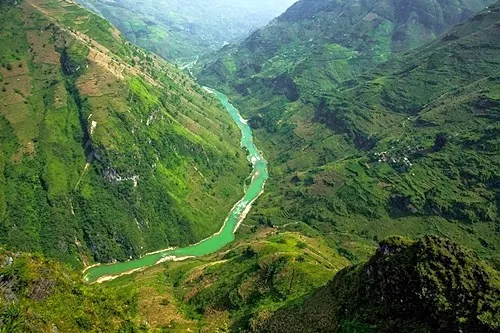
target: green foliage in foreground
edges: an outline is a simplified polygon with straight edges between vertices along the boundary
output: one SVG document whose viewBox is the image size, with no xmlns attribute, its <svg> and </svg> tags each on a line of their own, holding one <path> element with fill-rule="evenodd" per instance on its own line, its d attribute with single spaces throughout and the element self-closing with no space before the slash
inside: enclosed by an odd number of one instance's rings
<svg viewBox="0 0 500 333">
<path fill-rule="evenodd" d="M 243 226 L 236 242 L 228 246 L 220 253 L 181 262 L 170 262 L 122 277 L 105 284 L 109 288 L 138 291 L 138 312 L 141 319 L 149 323 L 149 327 L 152 331 L 166 329 L 175 332 L 183 332 L 187 329 L 204 332 L 214 332 L 225 327 L 235 332 L 249 329 L 250 320 L 262 311 L 273 312 L 287 304 L 298 302 L 306 295 L 324 285 L 337 272 L 350 263 L 327 243 L 326 239 L 304 224 L 294 225 L 293 228 L 250 228 Z"/>
<path fill-rule="evenodd" d="M 14 253 L 2 250 L 0 258 L 0 332 L 106 331 L 111 332 L 183 332 L 187 330 L 203 332 L 395 332 L 430 332 L 434 331 L 493 332 L 500 328 L 500 273 L 488 266 L 473 253 L 448 240 L 430 236 L 414 241 L 399 237 L 391 237 L 380 242 L 378 249 L 367 262 L 347 267 L 348 261 L 331 248 L 327 240 L 306 226 L 298 224 L 290 227 L 294 232 L 269 228 L 250 230 L 222 253 L 183 262 L 170 262 L 102 284 L 82 284 L 81 274 L 68 270 L 65 266 L 37 255 Z"/>
<path fill-rule="evenodd" d="M 145 331 L 139 327 L 136 312 L 136 295 L 123 290 L 119 291 L 97 285 L 88 285 L 81 282 L 80 275 L 72 272 L 62 265 L 37 255 L 17 254 L 0 250 L 0 332 L 18 333 L 16 332 L 138 332 Z"/>
<path fill-rule="evenodd" d="M 263 314 L 261 319 L 254 321 L 254 328 L 256 332 L 407 332 L 493 332 L 500 329 L 500 275 L 482 262 L 472 253 L 461 248 L 452 242 L 435 237 L 427 237 L 415 242 L 400 238 L 394 237 L 381 242 L 375 255 L 366 263 L 344 269 L 336 275 L 332 281 L 309 297 L 299 306 L 286 308 L 267 318 Z"/>
<path fill-rule="evenodd" d="M 272 233 L 265 238 L 238 244 L 224 254 L 218 256 L 218 261 L 196 267 L 192 265 L 183 265 L 166 271 L 167 281 L 175 287 L 177 297 L 185 302 L 190 310 L 199 315 L 206 315 L 215 310 L 229 312 L 233 330 L 246 327 L 250 318 L 260 311 L 274 311 L 283 305 L 298 299 L 322 285 L 336 272 L 347 264 L 347 261 L 324 244 L 321 239 L 315 239 L 288 232 L 276 234 Z"/>
</svg>

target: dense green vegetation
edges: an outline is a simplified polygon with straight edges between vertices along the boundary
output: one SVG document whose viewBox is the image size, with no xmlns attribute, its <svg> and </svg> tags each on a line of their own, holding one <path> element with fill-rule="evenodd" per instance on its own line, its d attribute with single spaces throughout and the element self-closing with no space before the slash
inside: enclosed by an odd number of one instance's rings
<svg viewBox="0 0 500 333">
<path fill-rule="evenodd" d="M 193 266 L 194 263 L 170 269 L 166 273 L 167 281 L 175 287 L 177 297 L 185 301 L 194 314 L 207 315 L 214 311 L 228 311 L 232 329 L 245 328 L 248 324 L 248 319 L 260 311 L 274 311 L 288 302 L 301 298 L 309 292 L 323 285 L 334 273 L 347 264 L 347 260 L 334 252 L 322 242 L 321 238 L 315 239 L 292 233 L 285 232 L 234 247 L 219 257 L 219 261 L 214 261 L 206 265 Z"/>
<path fill-rule="evenodd" d="M 79 331 L 96 332 L 136 332 L 147 331 L 139 323 L 137 312 L 137 295 L 132 291 L 110 289 L 97 285 L 88 285 L 81 282 L 81 277 L 59 263 L 48 260 L 40 256 L 14 253 L 0 250 L 0 332 L 18 333 L 23 332 L 75 332 Z"/>
<path fill-rule="evenodd" d="M 0 251 L 0 332 L 69 332 L 73 331 L 154 332 L 449 332 L 494 332 L 500 330 L 500 261 L 500 153 L 500 2 L 473 15 L 486 1 L 301 1 L 263 30 L 258 30 L 240 46 L 228 46 L 212 58 L 202 59 L 201 80 L 229 92 L 257 132 L 257 146 L 263 147 L 271 168 L 270 183 L 236 236 L 237 241 L 215 254 L 182 262 L 166 262 L 101 285 L 82 284 L 82 275 L 46 257 L 57 258 L 76 268 L 98 261 L 125 260 L 159 248 L 192 243 L 218 230 L 231 206 L 240 197 L 249 166 L 239 148 L 239 131 L 215 100 L 183 74 L 154 55 L 130 44 L 107 22 L 69 2 L 54 0 L 0 1 L 0 18 L 0 209 L 0 243 L 22 252 Z M 386 236 L 400 234 L 417 240 Z M 471 16 L 453 29 L 444 30 Z"/>
<path fill-rule="evenodd" d="M 493 5 L 468 21 L 441 35 L 435 41 L 405 53 L 394 53 L 422 43 L 421 37 L 436 38 L 437 34 L 482 6 L 480 2 L 455 2 L 449 6 L 434 0 L 432 10 L 427 7 L 428 1 L 415 1 L 403 12 L 397 2 L 383 1 L 371 8 L 367 2 L 359 2 L 359 6 L 343 8 L 336 2 L 304 1 L 299 2 L 272 24 L 256 32 L 240 45 L 226 47 L 214 57 L 202 60 L 198 69 L 200 82 L 217 86 L 231 96 L 239 108 L 249 117 L 271 166 L 271 177 L 264 195 L 249 218 L 255 223 L 279 225 L 302 220 L 337 242 L 351 260 L 366 257 L 379 240 L 395 233 L 415 237 L 427 234 L 446 236 L 475 250 L 499 268 L 499 158 L 498 123 L 499 101 L 499 5 Z M 416 26 L 420 32 L 411 33 Z"/>
<path fill-rule="evenodd" d="M 452 242 L 435 237 L 427 237 L 415 242 L 395 237 L 381 242 L 375 255 L 366 263 L 347 268 L 337 274 L 334 279 L 299 305 L 283 309 L 270 317 L 254 323 L 256 332 L 443 332 L 493 332 L 500 329 L 500 277 L 497 272 L 488 267 L 473 254 L 461 248 Z"/>
<path fill-rule="evenodd" d="M 207 55 L 201 58 L 196 71 L 197 77 L 210 86 L 220 86 L 236 91 L 249 99 L 257 98 L 264 103 L 261 108 L 272 103 L 278 103 L 280 97 L 293 102 L 300 98 L 310 100 L 320 93 L 334 89 L 341 83 L 363 72 L 375 64 L 381 63 L 389 59 L 392 53 L 411 49 L 434 39 L 442 32 L 468 18 L 494 0 L 449 1 L 445 0 L 419 0 L 410 2 L 402 0 L 347 0 L 324 1 L 320 0 L 301 0 L 267 26 L 254 32 L 244 41 L 238 44 L 226 46 L 214 55 Z"/>
<path fill-rule="evenodd" d="M 16 6 L 4 4 L 0 13 L 1 68 L 0 121 L 0 242 L 15 249 L 41 252 L 51 257 L 59 258 L 77 267 L 94 262 L 125 260 L 157 249 L 194 243 L 218 231 L 230 209 L 243 193 L 242 185 L 251 168 L 239 148 L 239 130 L 219 104 L 186 76 L 157 57 L 129 44 L 109 23 L 74 4 L 55 0 L 27 0 Z"/>
<path fill-rule="evenodd" d="M 296 224 L 278 229 L 264 228 L 257 231 L 246 227 L 239 240 L 222 253 L 190 261 L 165 263 L 103 285 L 82 284 L 80 275 L 60 264 L 37 255 L 21 254 L 0 250 L 0 332 L 106 331 L 111 332 L 184 332 L 188 330 L 203 332 L 364 332 L 429 332 L 433 331 L 494 332 L 500 328 L 500 275 L 471 252 L 448 240 L 430 236 L 414 241 L 394 236 L 381 242 L 375 254 L 367 261 L 357 265 L 346 267 L 348 262 L 329 246 L 328 240 L 304 225 Z"/>
<path fill-rule="evenodd" d="M 234 1 L 218 0 L 208 2 L 203 0 L 193 1 L 171 0 L 154 1 L 150 0 L 137 2 L 132 0 L 113 1 L 93 0 L 77 0 L 84 6 L 104 17 L 117 27 L 128 40 L 167 59 L 178 62 L 194 58 L 198 55 L 216 51 L 226 43 L 236 41 L 245 37 L 250 31 L 266 24 L 272 19 L 286 10 L 288 6 L 292 5 L 294 0 L 265 1 L 261 0 L 238 0 Z"/>
<path fill-rule="evenodd" d="M 105 286 L 116 293 L 137 295 L 137 315 L 148 324 L 147 328 L 153 331 L 184 332 L 188 330 L 204 332 L 425 332 L 494 332 L 500 328 L 500 274 L 486 264 L 474 253 L 448 240 L 433 236 L 427 236 L 416 241 L 398 237 L 391 237 L 380 242 L 377 249 L 367 261 L 349 267 L 341 248 L 332 249 L 333 243 L 305 224 L 293 223 L 283 227 L 267 228 L 243 227 L 237 242 L 229 246 L 221 253 L 184 262 L 171 262 L 116 279 Z"/>
</svg>

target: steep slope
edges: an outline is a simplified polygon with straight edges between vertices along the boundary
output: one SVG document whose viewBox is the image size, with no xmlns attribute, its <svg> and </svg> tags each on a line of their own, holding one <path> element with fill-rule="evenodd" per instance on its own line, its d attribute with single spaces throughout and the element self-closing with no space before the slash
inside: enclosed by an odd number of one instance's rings
<svg viewBox="0 0 500 333">
<path fill-rule="evenodd" d="M 249 94 L 232 93 L 235 104 L 248 115 L 271 166 L 271 179 L 267 186 L 266 193 L 250 217 L 257 223 L 285 224 L 290 220 L 303 221 L 329 235 L 354 256 L 366 256 L 364 244 L 376 244 L 377 240 L 392 234 L 402 234 L 416 237 L 429 233 L 446 236 L 473 248 L 499 266 L 498 172 L 499 168 L 498 118 L 499 74 L 498 22 L 500 17 L 499 7 L 497 3 L 443 35 L 434 42 L 401 55 L 333 88 L 314 92 L 301 90 L 300 98 L 295 102 L 288 102 L 263 84 Z M 316 76 L 310 75 L 308 81 L 314 80 Z M 316 66 L 318 72 L 326 67 Z"/>
<path fill-rule="evenodd" d="M 382 241 L 376 253 L 367 262 L 342 269 L 348 263 L 325 243 L 325 239 L 306 228 L 296 225 L 288 231 L 268 228 L 255 231 L 231 246 L 226 252 L 187 262 L 171 262 L 101 285 L 83 285 L 80 276 L 60 264 L 37 255 L 21 254 L 0 250 L 0 332 L 99 332 L 184 332 L 188 331 L 211 332 L 245 331 L 268 332 L 412 332 L 496 332 L 500 324 L 500 275 L 478 259 L 476 255 L 447 240 L 434 237 L 426 237 L 415 242 L 395 237 Z"/>
<path fill-rule="evenodd" d="M 448 241 L 433 237 L 426 237 L 416 242 L 412 242 L 399 238 L 392 238 L 381 242 L 376 254 L 365 264 L 347 268 L 337 274 L 331 282 L 304 301 L 301 305 L 281 310 L 269 318 L 262 314 L 263 322 L 254 321 L 256 332 L 450 332 L 492 332 L 500 330 L 500 277 L 498 272 L 480 262 L 476 256 Z"/>
<path fill-rule="evenodd" d="M 113 1 L 99 0 L 77 0 L 83 5 L 106 18 L 118 28 L 128 40 L 167 59 L 180 61 L 184 58 L 193 58 L 198 55 L 215 51 L 228 42 L 234 42 L 245 37 L 250 31 L 266 24 L 272 19 L 286 10 L 295 0 L 264 1 L 260 0 L 238 0 L 234 1 L 218 0 L 208 2 L 200 0 L 194 1 L 168 0 L 155 1 L 149 0 L 140 2 L 128 0 Z"/>
<path fill-rule="evenodd" d="M 213 56 L 209 55 L 201 60 L 196 72 L 199 79 L 205 84 L 216 85 L 237 91 L 241 94 L 259 98 L 265 104 L 284 98 L 292 102 L 300 98 L 310 100 L 316 93 L 330 89 L 371 67 L 388 59 L 393 52 L 408 50 L 431 40 L 448 28 L 466 19 L 493 1 L 483 0 L 462 0 L 458 1 L 438 0 L 419 0 L 415 1 L 395 0 L 371 0 L 367 1 L 353 0 L 343 1 L 301 0 L 267 26 L 256 31 L 240 44 L 226 47 Z"/>
<path fill-rule="evenodd" d="M 38 251 L 52 257 L 60 258 L 77 266 L 95 261 L 102 262 L 127 259 L 160 248 L 193 243 L 217 231 L 223 223 L 227 213 L 243 193 L 242 185 L 250 169 L 239 144 L 239 130 L 219 104 L 186 76 L 162 60 L 130 44 L 107 22 L 71 2 L 52 0 L 27 0 L 20 2 L 2 2 L 0 39 L 1 43 L 0 140 L 0 242 L 22 251 Z"/>
</svg>

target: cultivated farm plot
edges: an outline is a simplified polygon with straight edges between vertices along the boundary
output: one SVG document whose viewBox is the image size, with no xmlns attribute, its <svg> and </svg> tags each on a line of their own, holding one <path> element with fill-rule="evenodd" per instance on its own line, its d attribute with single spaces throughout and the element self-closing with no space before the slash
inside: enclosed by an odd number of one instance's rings
<svg viewBox="0 0 500 333">
<path fill-rule="evenodd" d="M 55 50 L 50 39 L 52 35 L 49 31 L 29 31 L 27 35 L 28 35 L 28 41 L 30 44 L 32 49 L 33 63 L 44 63 L 48 64 L 59 65 L 60 61 L 60 56 Z"/>
<path fill-rule="evenodd" d="M 99 63 L 95 62 L 91 62 L 88 67 L 84 74 L 79 78 L 77 84 L 81 94 L 85 96 L 94 97 L 98 97 L 113 94 L 117 92 L 116 86 L 117 80 L 120 77 L 117 75 L 113 75 L 113 73 L 105 68 Z M 89 58 L 91 57 L 89 54 Z"/>
<path fill-rule="evenodd" d="M 19 162 L 25 154 L 33 155 L 35 151 L 33 142 L 32 141 L 36 135 L 37 129 L 37 125 L 35 120 L 32 115 L 31 108 L 28 102 L 32 89 L 30 77 L 28 75 L 28 67 L 26 61 L 20 61 L 18 62 L 10 63 L 8 68 L 2 68 L 1 73 L 3 78 L 2 89 L 0 92 L 0 115 L 7 120 L 14 131 L 21 146 L 16 154 L 11 158 L 15 162 Z"/>
</svg>

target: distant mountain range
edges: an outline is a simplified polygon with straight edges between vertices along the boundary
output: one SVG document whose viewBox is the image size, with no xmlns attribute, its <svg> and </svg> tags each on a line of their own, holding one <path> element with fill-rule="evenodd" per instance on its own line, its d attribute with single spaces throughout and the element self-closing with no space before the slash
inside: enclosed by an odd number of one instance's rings
<svg viewBox="0 0 500 333">
<path fill-rule="evenodd" d="M 217 231 L 234 203 L 241 197 L 250 168 L 240 146 L 240 132 L 224 109 L 191 78 L 157 56 L 129 43 L 112 24 L 67 0 L 0 0 L 0 287 L 0 332 L 301 332 L 377 333 L 382 332 L 499 332 L 500 317 L 500 2 L 433 0 L 325 1 L 303 0 L 238 45 L 228 45 L 215 54 L 202 57 L 193 69 L 200 83 L 225 91 L 252 125 L 256 143 L 269 162 L 270 177 L 266 187 L 238 231 L 235 241 L 216 253 L 183 261 L 165 262 L 101 284 L 84 284 L 81 267 L 93 264 L 127 260 L 161 248 L 191 244 Z"/>
<path fill-rule="evenodd" d="M 119 29 L 128 40 L 172 61 L 180 62 L 194 58 L 198 55 L 216 51 L 226 43 L 235 42 L 246 37 L 250 32 L 266 24 L 272 19 L 286 10 L 296 0 L 276 0 L 272 1 L 258 0 L 217 0 L 209 1 L 197 0 L 193 1 L 171 0 L 147 0 L 138 2 L 129 0 L 76 0 L 81 4 L 106 18 Z"/>
<path fill-rule="evenodd" d="M 243 94 L 250 93 L 266 102 L 271 97 L 259 96 L 270 88 L 276 90 L 273 94 L 285 94 L 289 101 L 295 101 L 301 91 L 303 99 L 310 99 L 319 92 L 331 89 L 340 83 L 362 73 L 374 65 L 385 62 L 395 52 L 409 50 L 432 40 L 447 29 L 467 19 L 493 1 L 489 0 L 462 0 L 458 1 L 428 0 L 407 1 L 401 0 L 372 0 L 368 1 L 346 0 L 301 0 L 267 26 L 252 33 L 247 39 L 240 43 L 226 46 L 215 55 L 208 55 L 200 61 L 198 73 L 203 82 L 221 85 L 229 85 Z"/>
</svg>

